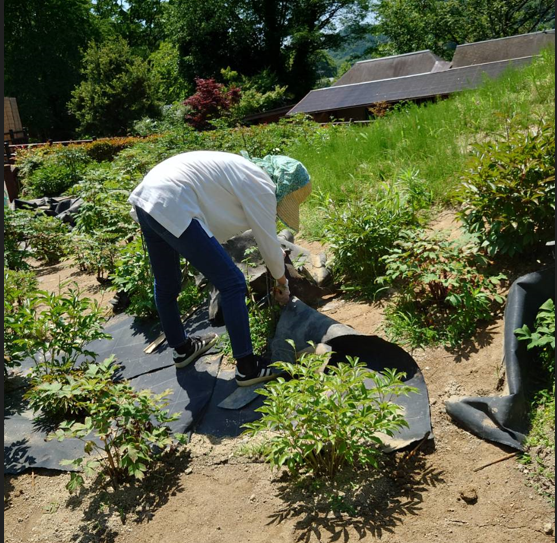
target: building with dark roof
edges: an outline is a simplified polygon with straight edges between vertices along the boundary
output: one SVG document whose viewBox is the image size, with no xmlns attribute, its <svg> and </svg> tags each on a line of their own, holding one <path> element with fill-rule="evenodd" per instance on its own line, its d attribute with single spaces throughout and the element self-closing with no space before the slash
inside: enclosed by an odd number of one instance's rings
<svg viewBox="0 0 557 543">
<path fill-rule="evenodd" d="M 370 119 L 370 108 L 380 103 L 394 104 L 401 101 L 421 102 L 449 96 L 454 93 L 479 86 L 485 77 L 496 78 L 510 66 L 521 67 L 526 65 L 547 46 L 555 46 L 555 31 L 546 31 L 458 46 L 451 63 L 444 61 L 429 51 L 414 53 L 359 62 L 331 87 L 312 91 L 288 112 L 289 116 L 299 113 L 309 114 L 320 123 L 332 120 L 361 121 Z"/>
</svg>

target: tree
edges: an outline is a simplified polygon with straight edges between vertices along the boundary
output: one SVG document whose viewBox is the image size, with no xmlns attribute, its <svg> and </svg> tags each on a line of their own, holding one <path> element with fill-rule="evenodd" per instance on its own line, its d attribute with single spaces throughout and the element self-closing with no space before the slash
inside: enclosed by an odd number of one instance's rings
<svg viewBox="0 0 557 543">
<path fill-rule="evenodd" d="M 554 26 L 555 20 L 555 8 L 552 0 L 381 0 L 374 7 L 378 22 L 374 32 L 378 35 L 384 34 L 388 39 L 387 44 L 380 44 L 376 50 L 383 54 L 401 54 L 425 49 L 429 49 L 443 57 L 450 58 L 456 45 L 532 32 Z"/>
<path fill-rule="evenodd" d="M 32 136 L 44 140 L 49 138 L 62 139 L 70 137 L 75 123 L 69 116 L 66 105 L 71 96 L 71 91 L 80 79 L 80 65 L 83 49 L 95 32 L 90 0 L 7 0 L 4 5 L 5 54 L 5 96 L 16 97 L 23 124 L 28 127 Z"/>
<path fill-rule="evenodd" d="M 369 6 L 368 0 L 204 0 L 175 0 L 170 6 L 170 13 L 167 19 L 167 35 L 178 45 L 181 56 L 181 70 L 185 79 L 191 82 L 197 77 L 206 78 L 219 78 L 221 69 L 226 66 L 248 77 L 267 70 L 276 75 L 278 85 L 287 86 L 295 98 L 303 95 L 313 87 L 318 78 L 317 65 L 322 50 L 339 46 L 345 38 L 337 32 L 337 23 L 342 19 L 347 22 L 363 20 Z"/>
<path fill-rule="evenodd" d="M 147 62 L 132 54 L 130 47 L 123 38 L 117 38 L 102 44 L 92 42 L 84 56 L 82 73 L 84 78 L 80 85 L 72 92 L 72 98 L 69 104 L 70 111 L 78 120 L 80 124 L 79 129 L 82 134 L 101 136 L 125 135 L 131 129 L 133 122 L 146 116 L 157 117 L 161 111 L 155 100 L 156 91 L 154 80 Z"/>
<path fill-rule="evenodd" d="M 94 0 L 94 11 L 100 22 L 105 38 L 123 37 L 128 43 L 135 53 L 140 53 L 145 57 L 156 49 L 163 38 L 162 22 L 167 4 L 166 0 Z"/>
<path fill-rule="evenodd" d="M 162 41 L 158 49 L 151 54 L 148 60 L 154 76 L 155 82 L 157 99 L 166 105 L 181 101 L 193 91 L 193 86 L 187 84 L 182 77 L 179 70 L 180 60 L 180 56 L 177 47 L 168 41 Z"/>
<path fill-rule="evenodd" d="M 238 103 L 242 94 L 238 87 L 234 87 L 227 90 L 223 84 L 218 83 L 213 79 L 196 79 L 196 84 L 197 88 L 196 93 L 183 102 L 187 109 L 185 120 L 195 128 L 201 130 L 210 128 L 211 126 L 209 121 L 217 119 L 230 110 L 232 106 Z"/>
</svg>

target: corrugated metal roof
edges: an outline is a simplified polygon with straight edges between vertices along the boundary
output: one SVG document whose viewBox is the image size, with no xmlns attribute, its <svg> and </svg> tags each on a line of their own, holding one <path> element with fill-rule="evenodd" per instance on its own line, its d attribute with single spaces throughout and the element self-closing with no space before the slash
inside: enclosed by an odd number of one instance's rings
<svg viewBox="0 0 557 543">
<path fill-rule="evenodd" d="M 451 65 L 452 68 L 459 68 L 467 66 L 538 55 L 544 47 L 551 45 L 555 46 L 555 31 L 539 32 L 461 45 L 457 46 Z"/>
<path fill-rule="evenodd" d="M 511 65 L 518 67 L 531 63 L 532 56 L 521 58 L 459 68 L 454 68 L 446 71 L 401 77 L 384 80 L 333 87 L 312 91 L 290 111 L 289 115 L 300 113 L 314 113 L 340 110 L 356 107 L 363 107 L 380 102 L 395 102 L 403 100 L 412 100 L 445 95 L 464 90 L 477 87 L 485 77 L 495 78 Z"/>
<path fill-rule="evenodd" d="M 445 61 L 430 51 L 425 49 L 424 51 L 374 59 L 358 62 L 336 82 L 333 86 L 339 86 L 358 83 L 381 80 L 439 71 L 450 67 L 450 63 Z"/>
</svg>

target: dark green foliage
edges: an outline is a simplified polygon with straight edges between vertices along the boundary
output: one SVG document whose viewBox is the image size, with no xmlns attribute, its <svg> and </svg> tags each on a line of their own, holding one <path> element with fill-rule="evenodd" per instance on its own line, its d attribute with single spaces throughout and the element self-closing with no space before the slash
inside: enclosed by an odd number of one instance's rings
<svg viewBox="0 0 557 543">
<path fill-rule="evenodd" d="M 324 355 L 303 355 L 298 364 L 277 363 L 273 365 L 293 378 L 285 381 L 282 377 L 257 391 L 265 397 L 264 406 L 256 410 L 262 414 L 261 420 L 245 425 L 248 434 L 256 436 L 263 432 L 273 432 L 266 447 L 265 456 L 273 468 L 287 466 L 293 475 L 301 475 L 305 473 L 333 478 L 343 466 L 368 465 L 377 468 L 381 442 L 379 434 L 391 436 L 398 430 L 408 426 L 400 407 L 392 402 L 393 396 L 409 394 L 417 390 L 403 384 L 404 374 L 399 374 L 392 370 L 386 370 L 383 374 L 369 371 L 365 364 L 349 357 L 345 363 L 323 370 L 330 357 L 330 353 Z M 369 390 L 365 385 L 366 379 L 374 382 L 374 390 Z"/>
<path fill-rule="evenodd" d="M 52 382 L 47 389 L 52 396 L 57 396 L 61 399 L 68 395 L 79 400 L 78 405 L 86 415 L 83 422 L 68 420 L 63 422 L 57 431 L 50 435 L 48 439 L 62 441 L 67 438 L 76 438 L 84 442 L 84 457 L 62 461 L 62 465 L 70 465 L 81 470 L 73 473 L 67 487 L 70 492 L 78 490 L 84 483 L 83 475 L 90 477 L 97 475 L 108 478 L 115 490 L 130 477 L 141 480 L 151 465 L 176 447 L 176 442 L 186 443 L 186 436 L 179 434 L 172 435 L 168 424 L 180 418 L 179 413 L 171 415 L 164 408 L 168 403 L 166 399 L 171 390 L 155 395 L 149 390 L 136 391 L 125 381 L 114 382 L 116 367 L 110 358 L 99 364 L 90 364 L 85 372 L 72 379 L 66 384 Z"/>
<path fill-rule="evenodd" d="M 358 23 L 364 18 L 369 4 L 366 0 L 322 0 L 318 2 L 307 0 L 295 2 L 284 0 L 208 0 L 201 2 L 194 0 L 178 0 L 171 4 L 168 20 L 168 34 L 177 45 L 182 59 L 181 71 L 186 81 L 192 83 L 196 77 L 207 78 L 218 78 L 222 68 L 229 67 L 248 77 L 259 74 L 267 69 L 277 77 L 279 85 L 288 86 L 290 93 L 298 99 L 311 89 L 319 77 L 317 62 L 322 55 L 322 50 L 340 45 L 346 38 L 338 33 L 335 23 L 339 17 Z"/>
<path fill-rule="evenodd" d="M 491 255 L 498 253 L 515 256 L 537 248 L 554 239 L 555 203 L 555 130 L 553 122 L 543 124 L 533 130 L 517 130 L 511 125 L 506 135 L 476 146 L 469 168 L 464 178 L 463 210 L 460 216 L 469 232 L 477 234 Z"/>
<path fill-rule="evenodd" d="M 16 97 L 23 126 L 28 127 L 32 137 L 37 137 L 44 141 L 49 138 L 57 140 L 67 139 L 72 135 L 74 124 L 67 111 L 66 105 L 71 96 L 71 91 L 80 81 L 79 69 L 83 50 L 94 34 L 94 24 L 90 0 L 7 0 L 4 4 L 5 59 L 4 84 L 4 96 Z"/>
<path fill-rule="evenodd" d="M 345 204 L 337 204 L 330 198 L 325 201 L 324 213 L 328 217 L 324 226 L 324 238 L 329 244 L 334 257 L 334 271 L 344 290 L 370 297 L 374 296 L 378 288 L 375 280 L 385 272 L 384 256 L 388 254 L 403 229 L 420 224 L 419 210 L 429 203 L 431 196 L 421 181 L 411 175 L 407 184 L 402 183 L 391 185 L 386 184 L 351 200 L 350 197 Z"/>
<path fill-rule="evenodd" d="M 65 147 L 61 145 L 49 150 L 39 149 L 35 155 L 31 152 L 23 153 L 18 159 L 18 167 L 20 167 L 20 180 L 23 186 L 22 192 L 25 197 L 38 198 L 45 196 L 59 196 L 81 180 L 87 168 L 91 161 L 85 149 L 77 146 Z"/>
<path fill-rule="evenodd" d="M 481 252 L 476 240 L 463 238 L 458 241 L 452 241 L 440 233 L 413 230 L 401 233 L 401 240 L 395 242 L 388 255 L 381 259 L 386 268 L 385 276 L 378 279 L 379 284 L 395 286 L 396 291 L 392 304 L 386 311 L 388 331 L 398 339 L 402 339 L 414 347 L 422 347 L 429 344 L 445 344 L 457 349 L 463 341 L 474 336 L 479 324 L 490 320 L 497 305 L 505 301 L 498 293 L 498 287 L 505 277 L 501 275 L 489 276 L 486 270 L 488 262 Z"/>
<path fill-rule="evenodd" d="M 392 54 L 400 54 L 428 49 L 450 60 L 456 45 L 516 35 L 554 27 L 555 23 L 555 4 L 550 0 L 472 0 L 465 2 L 461 0 L 380 0 L 375 8 L 378 21 L 375 33 L 387 37 L 387 41 L 379 44 L 376 49 L 381 55 Z"/>
<path fill-rule="evenodd" d="M 105 43 L 99 44 L 92 42 L 84 55 L 82 73 L 83 79 L 79 86 L 72 92 L 72 98 L 69 104 L 69 110 L 79 120 L 79 130 L 81 134 L 100 136 L 109 136 L 126 135 L 131 129 L 134 122 L 145 116 L 159 116 L 159 110 L 155 100 L 155 91 L 153 77 L 147 62 L 133 55 L 127 43 L 120 37 Z"/>
</svg>

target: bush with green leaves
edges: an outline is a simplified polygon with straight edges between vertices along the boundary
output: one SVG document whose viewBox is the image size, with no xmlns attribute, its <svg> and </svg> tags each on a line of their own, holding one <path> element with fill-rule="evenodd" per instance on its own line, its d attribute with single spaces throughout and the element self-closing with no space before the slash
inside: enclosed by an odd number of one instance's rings
<svg viewBox="0 0 557 543">
<path fill-rule="evenodd" d="M 75 216 L 75 228 L 77 232 L 94 235 L 100 232 L 111 234 L 123 239 L 137 232 L 138 227 L 130 215 L 130 205 L 127 201 L 130 193 L 124 185 L 123 180 L 116 175 L 113 167 L 109 164 L 103 164 L 89 171 L 84 177 L 83 181 L 74 187 L 75 196 L 79 196 L 83 201 Z"/>
<path fill-rule="evenodd" d="M 21 209 L 16 211 L 6 210 L 4 227 L 5 239 L 5 264 L 12 269 L 24 269 L 28 266 L 25 259 L 31 256 L 44 262 L 48 265 L 58 263 L 67 253 L 69 226 L 56 218 L 43 214 L 45 213 Z"/>
<path fill-rule="evenodd" d="M 23 270 L 29 267 L 25 259 L 32 255 L 28 249 L 27 241 L 28 233 L 28 216 L 21 212 L 12 210 L 8 208 L 4 208 L 4 266 L 13 270 Z"/>
<path fill-rule="evenodd" d="M 85 149 L 77 146 L 56 146 L 55 152 L 40 151 L 34 154 L 26 153 L 18 155 L 17 165 L 20 169 L 20 179 L 22 183 L 22 194 L 26 197 L 36 198 L 58 196 L 80 181 L 91 161 Z"/>
<path fill-rule="evenodd" d="M 555 205 L 555 122 L 545 122 L 533 129 L 524 131 L 510 125 L 507 134 L 491 141 L 476 145 L 470 166 L 464 178 L 463 209 L 460 215 L 468 231 L 479 235 L 483 246 L 487 248 L 490 255 L 500 254 L 514 256 L 537 248 L 554 239 Z"/>
<path fill-rule="evenodd" d="M 26 358 L 26 353 L 19 341 L 21 334 L 25 332 L 21 329 L 21 324 L 29 313 L 29 305 L 33 303 L 34 298 L 33 294 L 36 290 L 38 283 L 37 277 L 31 271 L 16 271 L 5 268 L 4 269 L 4 376 L 8 376 L 8 370 L 19 366 L 22 360 Z"/>
<path fill-rule="evenodd" d="M 245 425 L 248 434 L 254 437 L 262 433 L 270 433 L 269 440 L 264 449 L 264 455 L 273 468 L 287 467 L 293 475 L 308 473 L 318 476 L 333 477 L 344 466 L 370 465 L 377 468 L 381 443 L 380 433 L 391 437 L 400 429 L 408 426 L 400 406 L 392 402 L 394 396 L 411 394 L 417 390 L 404 384 L 404 375 L 393 370 L 387 370 L 383 373 L 372 372 L 356 358 L 347 357 L 347 361 L 323 371 L 332 353 L 326 355 L 306 354 L 295 364 L 279 362 L 273 365 L 293 378 L 287 380 L 282 377 L 258 391 L 265 397 L 263 406 L 256 410 L 263 414 L 260 420 Z"/>
<path fill-rule="evenodd" d="M 119 255 L 119 240 L 116 235 L 101 232 L 95 235 L 83 234 L 74 234 L 72 237 L 72 251 L 74 254 L 75 261 L 81 271 L 90 274 L 95 274 L 96 278 L 99 283 L 105 283 L 109 282 L 109 277 L 114 271 L 116 267 L 116 262 Z"/>
<path fill-rule="evenodd" d="M 146 247 L 144 247 L 142 237 L 140 236 L 121 249 L 114 272 L 110 277 L 114 290 L 125 293 L 129 296 L 130 303 L 125 312 L 141 319 L 147 319 L 157 317 L 157 311 L 154 296 L 153 276 L 149 258 Z M 178 304 L 181 312 L 186 312 L 203 301 L 203 294 L 196 285 L 194 278 L 189 268 L 185 268 L 182 278 L 182 289 L 178 298 Z"/>
<path fill-rule="evenodd" d="M 18 342 L 28 356 L 34 360 L 35 366 L 32 372 L 32 380 L 36 385 L 44 375 L 56 375 L 63 374 L 74 368 L 80 357 L 95 358 L 95 353 L 88 349 L 88 345 L 97 339 L 110 338 L 102 329 L 108 319 L 103 314 L 103 310 L 97 301 L 84 297 L 76 284 L 62 283 L 56 293 L 39 290 L 32 293 L 29 303 L 25 305 L 20 322 L 15 325 L 15 331 L 19 336 Z"/>
<path fill-rule="evenodd" d="M 423 230 L 413 230 L 401 232 L 401 237 L 382 260 L 386 268 L 385 275 L 377 279 L 379 285 L 395 286 L 396 292 L 392 302 L 386 311 L 387 329 L 391 336 L 409 343 L 413 348 L 433 344 L 444 344 L 456 348 L 465 340 L 473 336 L 480 322 L 490 320 L 496 307 L 505 301 L 498 293 L 498 288 L 505 276 L 501 274 L 489 276 L 486 270 L 488 262 L 475 238 L 469 236 L 456 240 L 451 240 L 442 232 L 437 233 Z"/>
<path fill-rule="evenodd" d="M 338 204 L 326 197 L 323 210 L 328 219 L 324 227 L 324 238 L 329 243 L 333 258 L 333 267 L 336 277 L 341 281 L 343 290 L 373 298 L 377 291 L 376 279 L 385 272 L 384 257 L 399 238 L 402 230 L 420 224 L 420 210 L 427 200 L 427 190 L 420 188 L 420 182 L 410 175 L 405 182 L 378 187 L 353 200 L 349 199 L 343 204 Z"/>
<path fill-rule="evenodd" d="M 39 212 L 34 214 L 29 215 L 30 221 L 28 224 L 28 244 L 32 252 L 33 257 L 44 262 L 48 265 L 55 264 L 61 261 L 68 254 L 69 230 L 68 225 L 55 217 L 51 217 Z"/>
<path fill-rule="evenodd" d="M 85 456 L 72 460 L 62 460 L 61 465 L 70 465 L 81 471 L 72 473 L 67 488 L 71 493 L 77 490 L 86 482 L 83 475 L 107 477 L 115 490 L 130 477 L 141 480 L 151 465 L 162 457 L 164 453 L 174 449 L 177 443 L 186 443 L 186 435 L 172 434 L 168 424 L 179 419 L 180 414 L 171 414 L 163 408 L 168 404 L 167 397 L 173 391 L 169 390 L 161 394 L 154 394 L 149 390 L 135 391 L 127 381 L 114 382 L 116 368 L 111 357 L 99 364 L 90 364 L 85 373 L 71 382 L 71 393 L 80 399 L 79 405 L 87 415 L 83 421 L 64 421 L 55 432 L 49 435 L 48 439 L 62 441 L 68 438 L 76 438 L 84 442 Z M 66 392 L 62 387 L 53 392 L 63 398 Z"/>
</svg>

